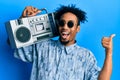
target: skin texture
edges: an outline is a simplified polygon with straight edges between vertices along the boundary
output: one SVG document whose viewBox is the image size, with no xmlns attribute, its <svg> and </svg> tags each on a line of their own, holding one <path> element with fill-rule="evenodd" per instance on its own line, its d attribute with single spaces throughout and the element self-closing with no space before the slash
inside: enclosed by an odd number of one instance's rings
<svg viewBox="0 0 120 80">
<path fill-rule="evenodd" d="M 111 72 L 112 74 L 112 53 L 113 47 L 112 49 L 113 45 L 112 40 L 115 35 L 116 34 L 113 34 L 109 37 L 103 37 L 102 42 L 102 44 L 105 49 L 106 56 L 105 59 L 103 67 L 98 78 L 98 80 L 110 80 Z"/>
<path fill-rule="evenodd" d="M 39 13 L 41 12 L 41 11 L 34 7 L 30 6 L 29 6 L 25 8 L 21 16 L 21 18 L 25 17 L 29 17 L 34 16 Z"/>
<path fill-rule="evenodd" d="M 65 42 L 67 43 L 63 45 L 68 46 L 70 46 L 68 45 L 74 44 L 75 40 L 76 33 L 80 30 L 80 26 L 77 26 L 77 21 L 78 23 L 77 17 L 73 14 L 69 12 L 67 13 L 66 13 L 61 16 L 61 20 L 64 20 L 65 21 L 65 25 L 63 26 L 59 26 L 59 30 L 60 38 L 61 42 L 65 43 Z M 67 25 L 67 22 L 70 21 L 70 20 L 74 22 L 74 26 L 71 28 L 70 29 Z"/>
<path fill-rule="evenodd" d="M 60 19 L 65 21 L 65 25 L 63 26 L 59 26 L 60 40 L 62 44 L 63 42 L 63 45 L 68 46 L 74 44 L 75 40 L 76 33 L 79 32 L 80 28 L 81 27 L 77 25 L 78 19 L 77 21 L 77 17 L 73 14 L 69 12 L 65 13 L 61 16 L 61 17 Z M 105 49 L 105 56 L 106 54 L 103 67 L 98 77 L 98 80 L 110 80 L 110 78 L 112 71 L 112 55 L 113 45 L 112 40 L 115 35 L 116 34 L 113 34 L 108 37 L 103 37 L 102 40 L 101 45 L 102 43 L 102 45 Z M 24 10 L 21 16 L 22 17 L 26 17 L 27 15 L 27 17 L 31 16 L 35 16 L 37 14 L 41 12 L 41 11 L 36 8 L 35 8 L 31 6 L 27 6 Z M 70 19 L 71 20 L 74 22 L 74 26 L 71 28 L 70 29 L 67 25 L 67 23 Z"/>
</svg>

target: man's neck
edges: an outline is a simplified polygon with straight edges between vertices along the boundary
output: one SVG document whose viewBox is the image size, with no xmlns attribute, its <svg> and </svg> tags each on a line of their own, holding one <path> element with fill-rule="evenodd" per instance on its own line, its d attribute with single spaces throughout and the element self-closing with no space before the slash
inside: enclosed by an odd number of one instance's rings
<svg viewBox="0 0 120 80">
<path fill-rule="evenodd" d="M 63 42 L 59 39 L 62 45 L 67 46 L 69 46 L 76 43 L 76 40 L 65 42 Z"/>
</svg>

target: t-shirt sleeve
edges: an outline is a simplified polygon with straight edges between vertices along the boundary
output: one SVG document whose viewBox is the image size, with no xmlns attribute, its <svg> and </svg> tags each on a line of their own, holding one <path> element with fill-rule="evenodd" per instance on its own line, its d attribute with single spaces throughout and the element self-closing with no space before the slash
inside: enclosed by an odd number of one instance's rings
<svg viewBox="0 0 120 80">
<path fill-rule="evenodd" d="M 101 69 L 99 69 L 101 68 L 97 66 L 97 62 L 92 52 L 89 52 L 87 56 L 87 61 L 86 59 L 87 63 L 86 71 L 85 75 L 86 74 L 85 78 L 87 78 L 84 80 L 98 80 L 98 77 Z"/>
<path fill-rule="evenodd" d="M 20 59 L 25 62 L 35 62 L 33 61 L 38 59 L 38 56 L 40 59 L 40 56 L 39 56 L 42 52 L 40 51 L 45 50 L 45 46 L 49 46 L 47 45 L 52 41 L 50 40 L 45 40 L 43 41 L 42 41 L 38 43 L 28 46 L 17 49 L 14 51 L 14 56 L 19 59 Z"/>
<path fill-rule="evenodd" d="M 32 62 L 33 60 L 33 56 L 35 52 L 34 49 L 35 51 L 35 45 L 29 45 L 31 46 L 24 47 L 17 49 L 15 49 L 14 54 L 15 57 L 22 60 L 23 61 L 28 62 Z"/>
</svg>

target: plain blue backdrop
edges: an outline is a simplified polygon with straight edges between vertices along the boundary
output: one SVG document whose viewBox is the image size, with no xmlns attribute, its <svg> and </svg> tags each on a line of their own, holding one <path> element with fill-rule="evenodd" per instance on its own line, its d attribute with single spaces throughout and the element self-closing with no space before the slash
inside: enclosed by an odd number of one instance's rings
<svg viewBox="0 0 120 80">
<path fill-rule="evenodd" d="M 113 69 L 112 73 L 111 80 L 120 80 L 119 76 L 120 72 L 120 51 L 119 53 L 120 45 L 120 21 L 120 0 L 0 0 L 0 43 L 0 80 L 29 80 L 31 71 L 32 64 L 23 62 L 22 61 L 15 58 L 14 58 L 13 54 L 13 50 L 7 45 L 6 40 L 8 36 L 7 35 L 4 23 L 7 21 L 14 19 L 18 19 L 20 16 L 25 7 L 31 5 L 38 8 L 45 8 L 49 11 L 47 12 L 53 12 L 61 4 L 65 5 L 72 4 L 76 4 L 76 6 L 80 8 L 85 11 L 86 11 L 88 19 L 88 22 L 81 24 L 80 32 L 77 35 L 76 39 L 79 45 L 87 48 L 91 50 L 94 54 L 98 62 L 98 66 L 102 67 L 104 62 L 105 54 L 105 53 L 104 49 L 101 44 L 101 40 L 103 36 L 108 36 L 108 38 L 111 34 L 115 33 L 116 35 L 113 40 L 114 45 L 113 48 Z"/>
</svg>

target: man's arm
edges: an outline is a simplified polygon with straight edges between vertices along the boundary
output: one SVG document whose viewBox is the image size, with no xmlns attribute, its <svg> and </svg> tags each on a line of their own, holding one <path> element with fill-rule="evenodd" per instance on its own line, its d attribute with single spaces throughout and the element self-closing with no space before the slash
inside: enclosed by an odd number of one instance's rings
<svg viewBox="0 0 120 80">
<path fill-rule="evenodd" d="M 112 38 L 116 35 L 114 34 L 113 34 L 109 37 L 104 37 L 102 40 L 102 44 L 105 49 L 105 53 L 106 53 L 104 64 L 102 69 L 98 77 L 98 80 L 110 80 L 111 75 L 112 71 L 112 44 L 113 46 L 112 42 Z"/>
<path fill-rule="evenodd" d="M 37 56 L 34 55 L 36 51 L 33 50 L 36 50 L 35 47 L 36 49 L 35 45 L 29 45 L 31 46 L 22 47 L 18 49 L 15 49 L 14 52 L 14 56 L 17 58 L 23 60 L 21 61 L 29 62 L 33 62 L 33 58 Z M 19 17 L 21 18 L 34 16 L 41 12 L 41 11 L 36 8 L 31 6 L 27 6 L 23 11 L 21 16 Z M 10 46 L 10 42 L 8 38 L 7 42 Z"/>
</svg>

